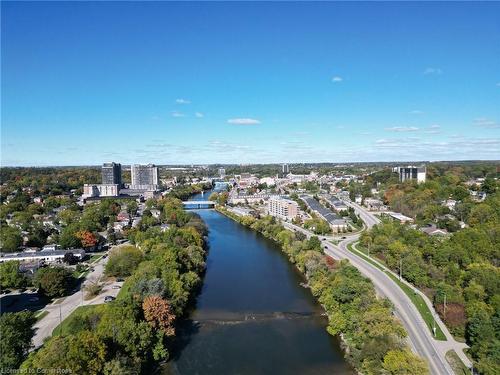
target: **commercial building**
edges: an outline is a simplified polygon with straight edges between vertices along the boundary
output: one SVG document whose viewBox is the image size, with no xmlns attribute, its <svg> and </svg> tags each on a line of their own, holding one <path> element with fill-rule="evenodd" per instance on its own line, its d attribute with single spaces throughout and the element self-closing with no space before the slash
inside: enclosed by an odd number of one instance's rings
<svg viewBox="0 0 500 375">
<path fill-rule="evenodd" d="M 82 197 L 85 198 L 110 197 L 115 197 L 119 195 L 120 189 L 118 184 L 84 184 L 83 189 L 83 193 Z"/>
<path fill-rule="evenodd" d="M 219 168 L 218 173 L 219 173 L 219 177 L 221 178 L 225 178 L 226 174 L 226 172 L 224 168 Z"/>
<path fill-rule="evenodd" d="M 419 167 L 413 166 L 408 166 L 404 167 L 395 167 L 393 170 L 399 174 L 399 181 L 402 182 L 409 180 L 416 180 L 418 183 L 422 183 L 426 181 L 426 167 L 424 166 Z"/>
<path fill-rule="evenodd" d="M 103 163 L 101 171 L 102 179 L 102 185 L 117 185 L 121 188 L 122 182 L 121 174 L 122 172 L 120 163 L 108 162 L 110 163 Z"/>
<path fill-rule="evenodd" d="M 298 205 L 295 201 L 278 197 L 271 197 L 268 202 L 268 211 L 269 215 L 277 217 L 285 220 L 289 220 L 293 219 L 297 216 L 298 212 Z"/>
<path fill-rule="evenodd" d="M 153 164 L 142 165 L 138 164 L 133 164 L 131 167 L 131 182 L 130 189 L 137 190 L 158 190 L 158 185 L 159 177 L 158 168 Z"/>
</svg>

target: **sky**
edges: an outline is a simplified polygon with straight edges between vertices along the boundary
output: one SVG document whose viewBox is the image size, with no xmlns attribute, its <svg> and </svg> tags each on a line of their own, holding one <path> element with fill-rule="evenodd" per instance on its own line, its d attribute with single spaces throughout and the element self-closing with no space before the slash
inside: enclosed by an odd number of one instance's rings
<svg viewBox="0 0 500 375">
<path fill-rule="evenodd" d="M 213 2 L 1 2 L 1 162 L 2 166 L 97 165 L 103 162 L 174 164 L 334 162 L 500 159 L 500 3 L 451 2 L 347 2 L 315 3 Z"/>
</svg>

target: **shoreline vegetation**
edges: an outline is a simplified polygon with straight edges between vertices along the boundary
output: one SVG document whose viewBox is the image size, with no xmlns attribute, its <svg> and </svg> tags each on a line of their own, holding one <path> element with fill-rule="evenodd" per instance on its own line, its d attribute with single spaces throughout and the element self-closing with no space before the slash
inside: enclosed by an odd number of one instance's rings
<svg viewBox="0 0 500 375">
<path fill-rule="evenodd" d="M 289 259 L 305 277 L 312 294 L 325 310 L 329 322 L 326 328 L 329 334 L 339 336 L 343 342 L 346 358 L 359 374 L 409 374 L 422 375 L 430 373 L 424 360 L 412 353 L 406 341 L 407 333 L 399 321 L 394 317 L 391 302 L 387 299 L 377 298 L 374 287 L 370 280 L 361 275 L 359 271 L 346 261 L 336 262 L 322 252 L 321 243 L 317 237 L 306 238 L 302 233 L 293 233 L 287 230 L 273 218 L 269 216 L 259 219 L 250 216 L 240 217 L 217 205 L 216 210 L 222 214 L 276 242 Z"/>
<path fill-rule="evenodd" d="M 200 287 L 206 266 L 207 247 L 204 239 L 208 230 L 198 215 L 184 211 L 180 199 L 169 197 L 156 201 L 148 201 L 147 210 L 155 208 L 162 212 L 157 223 L 146 212 L 139 229 L 130 229 L 127 236 L 132 245 L 121 247 L 119 251 L 110 253 L 105 273 L 110 277 L 127 277 L 115 301 L 90 308 L 76 310 L 64 323 L 64 328 L 55 334 L 38 350 L 31 353 L 21 366 L 21 371 L 35 371 L 54 368 L 66 369 L 76 374 L 106 374 L 113 375 L 151 373 L 160 362 L 168 360 L 175 340 L 176 321 L 184 315 Z M 160 221 L 170 227 L 164 231 L 158 226 Z"/>
</svg>

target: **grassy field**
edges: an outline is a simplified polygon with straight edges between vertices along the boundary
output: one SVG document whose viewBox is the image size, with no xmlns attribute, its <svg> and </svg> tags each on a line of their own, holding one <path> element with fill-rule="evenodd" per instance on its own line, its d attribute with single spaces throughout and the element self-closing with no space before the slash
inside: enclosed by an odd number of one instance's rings
<svg viewBox="0 0 500 375">
<path fill-rule="evenodd" d="M 398 277 L 387 271 L 380 265 L 361 251 L 353 248 L 352 244 L 348 244 L 348 249 L 365 260 L 384 272 L 401 288 L 410 299 L 417 309 L 431 332 L 433 333 L 434 318 L 432 313 L 421 295 L 417 293 L 410 287 L 407 284 L 400 281 Z M 436 323 L 436 333 L 435 337 L 437 340 L 446 341 L 446 337 L 438 325 Z"/>
</svg>

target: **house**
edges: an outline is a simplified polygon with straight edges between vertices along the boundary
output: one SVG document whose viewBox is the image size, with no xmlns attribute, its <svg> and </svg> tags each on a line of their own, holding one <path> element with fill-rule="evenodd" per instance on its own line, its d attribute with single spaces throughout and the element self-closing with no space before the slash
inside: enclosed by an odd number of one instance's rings
<svg viewBox="0 0 500 375">
<path fill-rule="evenodd" d="M 121 211 L 117 216 L 117 220 L 121 222 L 126 221 L 128 222 L 130 219 L 130 215 L 125 211 Z"/>
<path fill-rule="evenodd" d="M 392 212 L 388 212 L 388 215 L 393 219 L 400 222 L 401 223 L 413 223 L 414 220 L 411 218 L 404 215 L 400 213 Z"/>
<path fill-rule="evenodd" d="M 150 212 L 153 217 L 157 219 L 161 218 L 160 217 L 161 211 L 157 209 L 151 209 Z"/>
<path fill-rule="evenodd" d="M 453 210 L 455 207 L 457 203 L 457 201 L 455 200 L 449 199 L 442 202 L 443 207 L 444 206 L 451 210 Z"/>
<path fill-rule="evenodd" d="M 382 211 L 386 209 L 386 207 L 382 201 L 378 199 L 370 198 L 366 198 L 364 202 L 364 204 L 369 210 L 376 211 Z"/>
<path fill-rule="evenodd" d="M 428 235 L 433 236 L 444 236 L 448 235 L 448 231 L 445 229 L 438 228 L 434 225 L 432 224 L 419 229 L 419 230 Z"/>
</svg>

